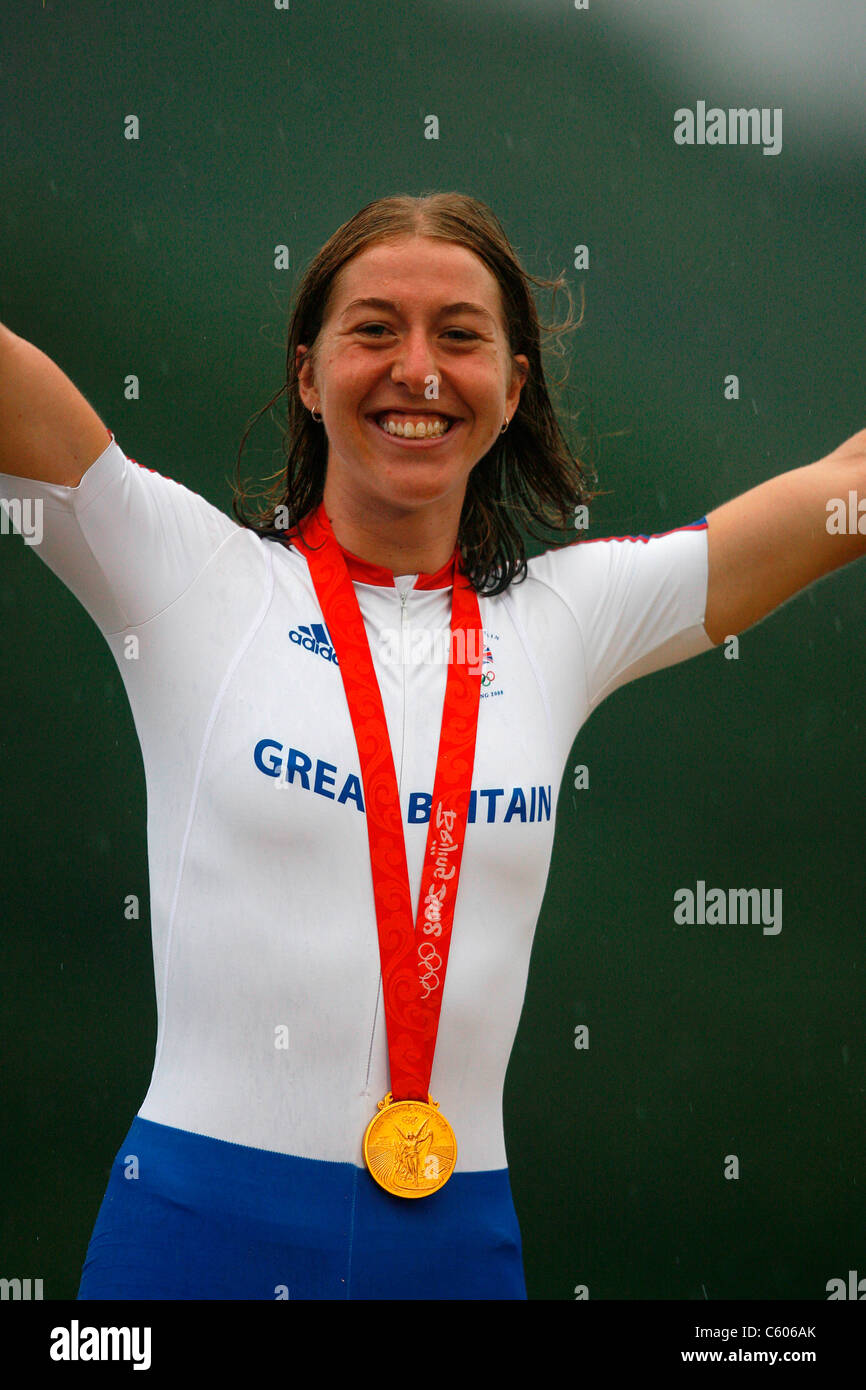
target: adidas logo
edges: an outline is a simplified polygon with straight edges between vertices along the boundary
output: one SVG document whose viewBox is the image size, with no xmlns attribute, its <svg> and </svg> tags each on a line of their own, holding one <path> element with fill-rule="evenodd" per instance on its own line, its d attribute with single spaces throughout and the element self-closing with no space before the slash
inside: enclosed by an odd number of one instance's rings
<svg viewBox="0 0 866 1390">
<path fill-rule="evenodd" d="M 324 624 L 316 622 L 309 625 L 300 625 L 289 632 L 290 640 L 300 646 L 339 666 L 338 660 L 328 630 Z"/>
</svg>

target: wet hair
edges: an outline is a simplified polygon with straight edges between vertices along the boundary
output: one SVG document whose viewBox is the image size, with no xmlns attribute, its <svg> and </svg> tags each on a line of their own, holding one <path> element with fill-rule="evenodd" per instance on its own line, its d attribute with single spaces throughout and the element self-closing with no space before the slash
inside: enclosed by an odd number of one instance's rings
<svg viewBox="0 0 866 1390">
<path fill-rule="evenodd" d="M 322 424 L 313 421 L 300 396 L 296 361 L 298 345 L 309 345 L 306 360 L 315 363 L 318 339 L 337 274 L 352 258 L 374 244 L 413 234 L 464 246 L 480 258 L 498 282 L 509 353 L 525 355 L 530 364 L 516 411 L 507 429 L 471 469 L 457 535 L 463 565 L 476 592 L 496 595 L 526 576 L 526 547 L 521 529 L 550 545 L 549 531 L 557 532 L 556 541 L 575 540 L 575 509 L 594 498 L 595 466 L 573 455 L 563 434 L 548 393 L 542 358 L 542 338 L 562 357 L 564 334 L 579 326 L 584 317 L 574 320 L 572 299 L 563 275 L 551 280 L 534 276 L 525 271 L 496 216 L 482 201 L 456 192 L 384 197 L 366 205 L 333 233 L 308 265 L 297 289 L 288 335 L 285 384 L 253 418 L 242 439 L 237 462 L 232 509 L 239 523 L 275 540 L 296 527 L 322 501 L 327 461 L 327 438 Z M 287 424 L 283 440 L 285 459 L 255 513 L 246 514 L 247 499 L 239 473 L 241 452 L 252 425 L 285 391 L 287 395 Z M 530 285 L 567 294 L 568 314 L 563 322 L 545 326 L 540 322 Z"/>
</svg>

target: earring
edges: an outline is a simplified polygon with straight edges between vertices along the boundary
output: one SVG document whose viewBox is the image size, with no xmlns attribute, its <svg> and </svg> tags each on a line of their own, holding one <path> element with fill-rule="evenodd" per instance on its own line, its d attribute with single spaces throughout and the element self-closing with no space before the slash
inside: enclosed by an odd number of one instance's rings
<svg viewBox="0 0 866 1390">
<path fill-rule="evenodd" d="M 323 418 L 321 414 L 317 414 L 317 408 L 313 408 L 311 411 L 311 416 L 314 421 L 318 423 L 321 422 L 322 418 Z"/>
<path fill-rule="evenodd" d="M 509 421 L 507 417 L 506 417 L 503 425 L 500 430 L 500 433 L 505 433 L 508 427 Z"/>
</svg>

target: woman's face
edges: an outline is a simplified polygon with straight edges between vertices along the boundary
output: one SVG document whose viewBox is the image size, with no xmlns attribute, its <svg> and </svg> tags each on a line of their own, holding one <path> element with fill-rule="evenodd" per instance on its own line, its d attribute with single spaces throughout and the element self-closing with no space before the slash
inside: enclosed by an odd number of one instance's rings
<svg viewBox="0 0 866 1390">
<path fill-rule="evenodd" d="M 336 499 L 402 514 L 430 506 L 459 514 L 470 471 L 496 441 L 505 418 L 512 419 L 529 365 L 526 356 L 510 358 L 497 281 L 479 258 L 464 246 L 410 235 L 371 246 L 347 263 L 335 278 L 317 346 L 317 363 L 301 362 L 307 346 L 298 347 L 299 383 L 303 403 L 321 413 L 328 443 L 325 501 Z M 379 423 L 386 411 L 393 422 L 452 420 L 447 433 L 424 439 L 387 434 Z"/>
</svg>

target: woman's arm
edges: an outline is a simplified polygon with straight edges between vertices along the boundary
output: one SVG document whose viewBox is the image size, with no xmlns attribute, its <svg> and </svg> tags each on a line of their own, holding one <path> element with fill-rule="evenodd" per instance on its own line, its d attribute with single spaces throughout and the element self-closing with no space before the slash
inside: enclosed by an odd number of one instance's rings
<svg viewBox="0 0 866 1390">
<path fill-rule="evenodd" d="M 709 572 L 705 628 L 710 640 L 717 644 L 759 621 L 786 600 L 822 576 L 866 553 L 866 429 L 855 434 L 822 460 L 775 477 L 707 514 L 708 560 Z M 862 498 L 862 519 L 857 508 Z"/>
<path fill-rule="evenodd" d="M 85 471 L 104 451 L 110 439 L 110 432 L 78 390 L 57 365 L 38 348 L 0 324 L 0 473 L 77 488 Z"/>
</svg>

